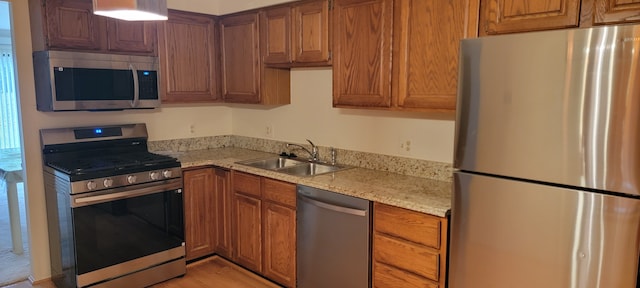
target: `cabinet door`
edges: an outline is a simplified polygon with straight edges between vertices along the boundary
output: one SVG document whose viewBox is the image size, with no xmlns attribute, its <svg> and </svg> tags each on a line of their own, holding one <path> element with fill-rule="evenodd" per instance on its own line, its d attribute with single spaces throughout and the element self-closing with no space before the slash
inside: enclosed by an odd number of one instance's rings
<svg viewBox="0 0 640 288">
<path fill-rule="evenodd" d="M 253 13 L 230 16 L 223 18 L 220 22 L 221 26 L 222 56 L 222 72 L 223 76 L 222 85 L 222 92 L 225 102 L 246 103 L 260 103 L 260 75 L 261 69 L 259 61 L 260 51 L 258 29 L 258 13 L 254 12 Z"/>
<path fill-rule="evenodd" d="M 263 37 L 264 48 L 263 55 L 263 62 L 267 64 L 277 64 L 281 63 L 285 64 L 291 62 L 291 7 L 279 7 L 277 8 L 268 9 L 262 12 L 260 17 L 261 25 L 261 37 Z"/>
<path fill-rule="evenodd" d="M 100 18 L 93 15 L 92 2 L 80 0 L 44 0 L 46 19 L 46 30 L 49 48 L 70 49 L 101 50 L 102 33 L 100 26 Z"/>
<path fill-rule="evenodd" d="M 213 102 L 220 99 L 219 82 L 219 70 L 217 56 L 218 47 L 216 31 L 216 22 L 214 16 L 179 11 L 169 10 L 168 20 L 158 26 L 159 52 L 160 66 L 162 77 L 160 77 L 161 97 L 163 103 Z"/>
<path fill-rule="evenodd" d="M 393 0 L 335 0 L 333 14 L 333 79 L 333 105 L 337 107 L 359 106 L 364 107 L 391 107 L 391 45 L 393 10 Z"/>
<path fill-rule="evenodd" d="M 210 168 L 201 169 L 186 171 L 183 172 L 184 190 L 185 235 L 186 249 L 186 259 L 190 260 L 208 255 L 213 253 L 215 248 L 215 214 L 216 208 L 215 201 L 214 170 Z"/>
<path fill-rule="evenodd" d="M 393 72 L 393 91 L 397 100 L 397 106 L 403 108 L 415 108 L 423 110 L 454 111 L 456 104 L 458 69 L 459 41 L 468 36 L 468 31 L 477 31 L 476 21 L 469 21 L 467 7 L 477 7 L 477 0 L 424 1 L 420 0 L 395 0 L 395 6 Z M 476 5 L 469 5 L 474 1 Z"/>
<path fill-rule="evenodd" d="M 580 0 L 545 0 L 541 1 L 519 0 L 481 0 L 481 34 L 496 34 L 518 32 L 575 27 L 579 26 Z"/>
<path fill-rule="evenodd" d="M 156 55 L 157 36 L 156 35 L 156 24 L 152 22 L 127 21 L 112 19 L 106 19 L 107 26 L 107 50 L 114 52 L 130 52 L 151 55 Z"/>
<path fill-rule="evenodd" d="M 640 22 L 640 0 L 595 0 L 594 3 L 594 24 L 633 23 Z"/>
<path fill-rule="evenodd" d="M 235 193 L 234 200 L 235 238 L 235 259 L 241 265 L 258 273 L 261 273 L 262 263 L 262 251 L 261 246 L 262 224 L 261 209 L 262 203 L 260 199 L 238 193 Z"/>
<path fill-rule="evenodd" d="M 296 213 L 295 209 L 290 208 L 267 201 L 264 205 L 264 254 L 264 265 L 263 272 L 265 276 L 287 287 L 295 287 L 296 283 L 295 279 L 296 273 Z"/>
<path fill-rule="evenodd" d="M 300 63 L 326 62 L 330 60 L 329 55 L 329 4 L 327 0 L 321 1 L 314 1 L 296 5 L 293 9 L 294 28 L 293 37 L 293 61 Z"/>
<path fill-rule="evenodd" d="M 216 226 L 216 253 L 233 260 L 232 250 L 231 223 L 232 214 L 231 211 L 231 199 L 230 172 L 224 169 L 216 168 L 215 171 L 215 188 L 216 210 L 216 218 L 215 222 Z"/>
</svg>

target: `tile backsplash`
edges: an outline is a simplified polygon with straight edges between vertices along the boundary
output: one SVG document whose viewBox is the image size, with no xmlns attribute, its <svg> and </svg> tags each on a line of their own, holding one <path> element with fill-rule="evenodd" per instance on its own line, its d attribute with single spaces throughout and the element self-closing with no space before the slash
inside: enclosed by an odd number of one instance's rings
<svg viewBox="0 0 640 288">
<path fill-rule="evenodd" d="M 341 149 L 336 148 L 338 164 L 354 166 L 370 169 L 444 181 L 451 181 L 453 169 L 451 163 L 447 163 L 393 156 L 372 153 Z M 283 152 L 292 152 L 301 157 L 308 157 L 307 153 L 299 149 L 293 148 L 289 151 L 285 146 L 287 142 L 265 139 L 232 135 L 216 136 L 153 141 L 149 141 L 148 146 L 149 151 L 164 152 L 179 152 L 230 147 L 240 148 L 279 154 Z M 318 146 L 321 161 L 330 161 L 330 147 Z M 301 145 L 310 149 L 310 145 L 306 143 L 295 143 Z"/>
</svg>

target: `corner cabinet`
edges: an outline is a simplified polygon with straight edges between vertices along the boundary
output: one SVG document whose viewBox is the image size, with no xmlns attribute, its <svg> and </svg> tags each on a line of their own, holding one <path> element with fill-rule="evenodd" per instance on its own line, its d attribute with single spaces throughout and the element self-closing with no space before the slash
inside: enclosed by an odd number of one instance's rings
<svg viewBox="0 0 640 288">
<path fill-rule="evenodd" d="M 159 25 L 158 34 L 160 67 L 162 76 L 160 80 L 160 95 L 163 103 L 179 103 L 212 102 L 221 101 L 219 83 L 219 69 L 218 65 L 219 53 L 219 36 L 217 32 L 217 24 L 215 16 L 173 10 L 169 10 L 168 19 Z"/>
<path fill-rule="evenodd" d="M 189 261 L 216 253 L 228 258 L 232 258 L 231 227 L 230 209 L 231 205 L 230 173 L 227 169 L 206 167 L 182 171 L 184 184 L 183 191 L 184 197 L 186 260 Z"/>
<path fill-rule="evenodd" d="M 335 0 L 333 11 L 333 38 L 334 42 L 333 71 L 333 107 L 356 108 L 368 108 L 392 110 L 408 110 L 452 113 L 455 109 L 457 84 L 459 39 L 477 36 L 477 22 L 478 0 L 428 1 L 406 0 Z"/>
<path fill-rule="evenodd" d="M 280 181 L 240 172 L 233 170 L 234 212 L 234 239 L 235 259 L 237 263 L 286 287 L 296 287 L 296 188 L 295 184 Z"/>
<path fill-rule="evenodd" d="M 266 68 L 261 58 L 261 51 L 259 17 L 259 12 L 249 12 L 222 17 L 220 21 L 222 72 L 222 95 L 225 102 L 273 105 L 290 104 L 290 74 L 288 69 Z"/>
<path fill-rule="evenodd" d="M 372 287 L 381 288 L 390 287 L 417 287 L 442 288 L 446 287 L 447 235 L 448 223 L 447 219 L 374 202 L 373 269 L 372 273 L 373 283 Z"/>
<path fill-rule="evenodd" d="M 30 17 L 33 48 L 34 51 L 50 50 L 63 50 L 104 53 L 145 55 L 157 55 L 156 23 L 151 21 L 145 22 L 132 22 L 112 19 L 93 14 L 92 1 L 80 0 L 29 0 Z"/>
</svg>

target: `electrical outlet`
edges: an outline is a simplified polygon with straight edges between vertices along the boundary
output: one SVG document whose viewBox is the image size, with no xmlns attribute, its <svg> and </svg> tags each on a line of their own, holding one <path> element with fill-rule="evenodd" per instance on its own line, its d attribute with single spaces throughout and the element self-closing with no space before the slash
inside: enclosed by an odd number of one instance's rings
<svg viewBox="0 0 640 288">
<path fill-rule="evenodd" d="M 265 128 L 265 135 L 267 138 L 271 138 L 275 137 L 273 135 L 274 130 L 273 132 L 273 126 L 271 125 L 267 125 Z"/>
<path fill-rule="evenodd" d="M 411 140 L 403 140 L 405 141 L 401 141 L 400 146 L 401 150 L 408 152 L 412 151 L 411 150 Z"/>
<path fill-rule="evenodd" d="M 189 130 L 191 134 L 195 134 L 195 124 L 190 124 L 189 129 Z"/>
<path fill-rule="evenodd" d="M 408 139 L 404 138 L 405 139 L 399 139 L 397 143 L 398 143 L 397 150 L 398 148 L 397 153 L 402 156 L 410 156 L 411 154 L 411 149 L 412 141 Z"/>
</svg>

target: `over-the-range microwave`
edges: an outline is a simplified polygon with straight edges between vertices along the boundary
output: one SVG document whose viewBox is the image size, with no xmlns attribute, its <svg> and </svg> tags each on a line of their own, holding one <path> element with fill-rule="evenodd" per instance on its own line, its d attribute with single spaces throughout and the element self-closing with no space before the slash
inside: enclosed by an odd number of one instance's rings
<svg viewBox="0 0 640 288">
<path fill-rule="evenodd" d="M 158 89 L 158 58 L 149 56 L 138 56 L 107 54 L 59 51 L 39 51 L 33 53 L 37 106 L 38 111 L 65 111 L 86 110 L 91 111 L 154 108 L 160 105 Z"/>
</svg>

